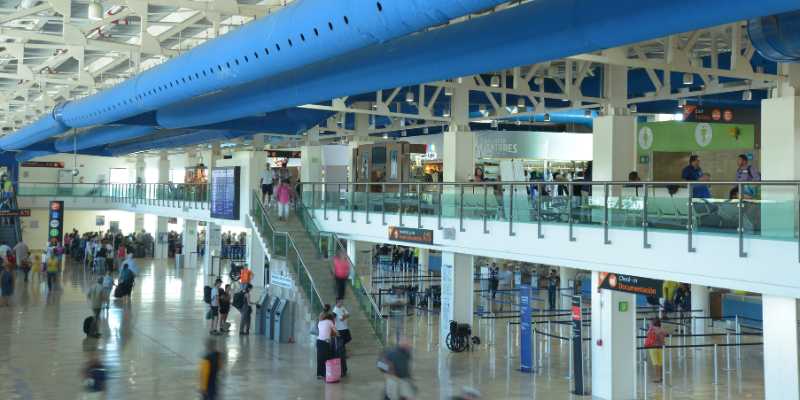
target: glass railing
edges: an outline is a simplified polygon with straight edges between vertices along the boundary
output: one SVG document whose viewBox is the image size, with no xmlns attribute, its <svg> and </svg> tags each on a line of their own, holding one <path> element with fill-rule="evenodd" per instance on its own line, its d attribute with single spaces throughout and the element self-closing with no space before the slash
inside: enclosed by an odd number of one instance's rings
<svg viewBox="0 0 800 400">
<path fill-rule="evenodd" d="M 693 252 L 692 235 L 720 235 L 740 238 L 740 256 L 746 256 L 742 238 L 798 241 L 800 181 L 722 182 L 704 181 L 684 182 L 591 182 L 592 194 L 582 191 L 585 182 L 531 182 L 399 183 L 302 183 L 303 204 L 311 205 L 310 209 L 322 211 L 322 218 L 348 222 L 355 221 L 355 214 L 361 214 L 359 221 L 386 222 L 386 216 L 396 216 L 401 226 L 422 227 L 422 217 L 432 217 L 439 220 L 433 225 L 426 220 L 425 229 L 442 229 L 442 219 L 454 220 L 462 232 L 466 231 L 464 221 L 483 221 L 484 232 L 488 233 L 487 222 L 506 222 L 511 235 L 519 224 L 538 225 L 541 236 L 541 225 L 582 226 L 606 230 L 605 242 L 609 228 L 642 231 L 644 247 L 649 247 L 648 231 L 681 232 L 688 235 L 688 249 Z"/>
<path fill-rule="evenodd" d="M 297 279 L 297 284 L 305 294 L 310 303 L 310 309 L 313 315 L 312 320 L 322 311 L 324 303 L 303 259 L 291 234 L 287 232 L 276 231 L 260 201 L 258 193 L 253 190 L 250 212 L 256 224 L 256 229 L 260 230 L 262 236 L 272 250 L 274 257 L 282 258 L 286 260 L 286 264 L 295 272 Z"/>
<path fill-rule="evenodd" d="M 316 226 L 311 215 L 303 203 L 300 196 L 295 196 L 295 214 L 317 250 L 318 256 L 324 258 L 342 257 L 348 261 L 352 275 L 352 279 L 348 281 L 361 309 L 372 327 L 376 338 L 385 348 L 386 344 L 385 335 L 386 321 L 374 300 L 367 290 L 368 285 L 360 275 L 336 233 L 332 232 L 320 231 Z"/>
<path fill-rule="evenodd" d="M 207 209 L 210 197 L 209 193 L 210 185 L 206 183 L 121 184 L 109 183 L 54 183 L 16 182 L 15 184 L 18 196 L 56 198 L 60 197 L 101 198 L 114 202 L 144 204 L 171 207 L 182 207 Z"/>
</svg>

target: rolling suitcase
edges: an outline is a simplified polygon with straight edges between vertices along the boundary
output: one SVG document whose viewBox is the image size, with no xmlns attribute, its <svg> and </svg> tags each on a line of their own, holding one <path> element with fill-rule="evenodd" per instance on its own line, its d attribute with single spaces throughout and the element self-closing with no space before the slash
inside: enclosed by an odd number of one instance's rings
<svg viewBox="0 0 800 400">
<path fill-rule="evenodd" d="M 134 257 L 139 258 L 144 258 L 145 256 L 144 246 L 139 246 L 137 247 L 136 256 Z"/>
<path fill-rule="evenodd" d="M 87 336 L 87 338 L 90 334 L 89 330 L 90 330 L 93 319 L 93 316 L 92 316 L 85 318 L 83 325 L 83 331 Z"/>
</svg>

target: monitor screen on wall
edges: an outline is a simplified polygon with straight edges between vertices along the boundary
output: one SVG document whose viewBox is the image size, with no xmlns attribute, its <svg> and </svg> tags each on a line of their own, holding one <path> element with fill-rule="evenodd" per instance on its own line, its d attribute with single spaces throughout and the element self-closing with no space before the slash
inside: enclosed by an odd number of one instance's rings
<svg viewBox="0 0 800 400">
<path fill-rule="evenodd" d="M 240 177 L 240 166 L 232 167 L 212 168 L 211 173 L 211 217 L 238 220 L 239 216 L 240 193 L 239 189 Z"/>
<path fill-rule="evenodd" d="M 385 145 L 380 147 L 373 147 L 372 152 L 372 169 L 382 169 L 386 167 L 386 149 Z"/>
</svg>

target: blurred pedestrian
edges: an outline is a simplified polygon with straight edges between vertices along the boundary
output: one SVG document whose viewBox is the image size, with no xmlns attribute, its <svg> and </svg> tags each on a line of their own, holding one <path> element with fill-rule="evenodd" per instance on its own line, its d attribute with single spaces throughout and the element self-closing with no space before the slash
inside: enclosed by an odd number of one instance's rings
<svg viewBox="0 0 800 400">
<path fill-rule="evenodd" d="M 204 400 L 215 400 L 217 397 L 217 391 L 218 387 L 217 380 L 217 376 L 223 366 L 221 354 L 216 348 L 213 339 L 207 340 L 205 345 L 207 353 L 200 361 L 200 388 L 201 394 Z"/>
<path fill-rule="evenodd" d="M 105 390 L 105 382 L 106 378 L 105 373 L 105 369 L 100 360 L 99 353 L 95 350 L 91 351 L 90 360 L 84 371 L 84 377 L 85 379 L 83 383 L 84 390 L 90 393 L 99 394 Z M 99 396 L 96 398 L 103 398 Z"/>
<path fill-rule="evenodd" d="M 337 298 L 344 299 L 345 291 L 345 286 L 349 273 L 349 264 L 346 258 L 345 254 L 342 253 L 337 255 L 334 259 L 334 271 L 335 279 L 337 287 Z"/>
<path fill-rule="evenodd" d="M 122 295 L 123 303 L 123 308 L 129 307 L 129 303 L 134 281 L 134 276 L 132 272 L 127 265 L 123 264 L 122 270 L 120 272 L 118 284 L 120 290 Z"/>
<path fill-rule="evenodd" d="M 101 310 L 108 296 L 106 287 L 103 285 L 104 277 L 100 277 L 95 284 L 92 285 L 87 296 L 91 301 L 91 306 L 93 314 L 92 322 L 88 333 L 88 337 L 98 339 L 101 337 L 98 328 Z"/>
<path fill-rule="evenodd" d="M 30 257 L 30 252 L 26 252 L 24 256 L 20 259 L 20 258 L 17 259 L 21 270 L 23 271 L 24 275 L 24 283 L 28 283 L 28 275 L 32 267 L 32 263 Z"/>
<path fill-rule="evenodd" d="M 239 335 L 249 335 L 249 331 L 251 323 L 251 312 L 252 308 L 251 305 L 258 304 L 251 301 L 250 296 L 250 291 L 253 285 L 247 284 L 243 284 L 244 298 L 244 302 L 240 311 L 241 313 L 240 326 Z"/>
<path fill-rule="evenodd" d="M 2 299 L 5 300 L 5 306 L 10 306 L 10 298 L 13 293 L 15 285 L 15 277 L 10 263 L 4 263 L 4 270 L 0 274 L 0 290 L 2 290 Z"/>
<path fill-rule="evenodd" d="M 410 361 L 412 357 L 410 340 L 402 336 L 398 341 L 396 347 L 383 358 L 382 362 L 387 368 L 386 372 L 388 376 L 386 385 L 388 397 L 392 400 L 412 400 L 416 392 L 416 388 L 411 378 L 410 369 Z"/>
<path fill-rule="evenodd" d="M 220 306 L 219 311 L 220 316 L 219 319 L 219 331 L 222 332 L 230 331 L 226 329 L 229 327 L 227 325 L 226 327 L 228 314 L 230 309 L 230 299 L 231 284 L 226 284 L 224 290 L 220 290 L 219 297 L 219 302 Z"/>
<path fill-rule="evenodd" d="M 112 271 L 107 271 L 103 279 L 103 285 L 107 292 L 106 305 L 105 309 L 109 309 L 110 305 L 111 292 L 114 286 L 116 286 L 113 281 Z"/>
</svg>

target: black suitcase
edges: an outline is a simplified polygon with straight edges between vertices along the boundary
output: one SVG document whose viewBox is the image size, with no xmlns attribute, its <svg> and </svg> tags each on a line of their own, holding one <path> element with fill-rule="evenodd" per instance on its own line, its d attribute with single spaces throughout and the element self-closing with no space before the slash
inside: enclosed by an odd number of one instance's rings
<svg viewBox="0 0 800 400">
<path fill-rule="evenodd" d="M 94 317 L 92 316 L 85 318 L 83 325 L 83 331 L 87 336 L 87 338 L 90 334 L 89 330 L 90 330 L 92 322 Z"/>
<path fill-rule="evenodd" d="M 341 361 L 341 376 L 346 376 L 347 370 L 347 363 L 346 350 L 345 346 L 340 348 L 334 349 L 332 351 L 333 357 L 331 358 L 339 358 Z"/>
<path fill-rule="evenodd" d="M 144 246 L 139 246 L 137 247 L 136 256 L 134 257 L 139 258 L 144 258 L 145 256 Z"/>
</svg>

